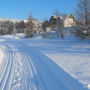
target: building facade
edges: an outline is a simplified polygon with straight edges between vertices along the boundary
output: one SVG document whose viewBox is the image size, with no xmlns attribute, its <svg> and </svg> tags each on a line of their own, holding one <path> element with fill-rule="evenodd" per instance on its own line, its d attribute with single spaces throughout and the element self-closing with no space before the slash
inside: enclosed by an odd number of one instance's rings
<svg viewBox="0 0 90 90">
<path fill-rule="evenodd" d="M 71 15 L 68 15 L 64 21 L 64 27 L 69 27 L 76 26 L 76 21 L 74 17 L 70 14 Z"/>
</svg>

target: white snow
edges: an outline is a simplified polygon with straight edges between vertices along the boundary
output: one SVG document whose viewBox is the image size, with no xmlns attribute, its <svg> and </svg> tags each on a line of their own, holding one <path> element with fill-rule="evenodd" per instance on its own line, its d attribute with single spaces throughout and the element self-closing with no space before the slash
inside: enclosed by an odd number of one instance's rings
<svg viewBox="0 0 90 90">
<path fill-rule="evenodd" d="M 24 33 L 20 33 L 18 34 L 8 35 L 4 35 L 4 38 L 15 39 L 17 40 L 24 37 L 25 36 Z M 5 41 L 5 39 L 2 39 L 2 41 Z M 0 41 L 1 41 L 1 40 L 0 39 Z"/>
<path fill-rule="evenodd" d="M 0 66 L 0 90 L 86 90 L 90 89 L 90 68 L 89 70 L 90 64 L 90 41 L 84 40 L 85 41 L 73 38 L 61 40 L 60 38 L 54 39 L 42 39 L 40 35 L 30 39 L 24 38 L 24 34 L 18 34 L 14 35 L 7 35 L 0 37 L 0 56 L 1 54 L 0 58 L 1 62 L 3 59 L 3 65 Z M 1 58 L 2 55 L 2 60 Z"/>
<path fill-rule="evenodd" d="M 0 43 L 1 42 L 5 41 L 5 39 L 0 39 Z"/>
<path fill-rule="evenodd" d="M 90 83 L 88 86 L 88 89 L 90 89 Z"/>
<path fill-rule="evenodd" d="M 0 64 L 1 65 L 3 61 L 4 56 L 4 52 L 2 48 L 1 47 L 2 47 L 4 46 L 0 46 Z"/>
<path fill-rule="evenodd" d="M 43 53 L 50 58 L 57 64 L 63 68 L 63 69 L 74 77 L 78 79 L 81 83 L 86 84 L 88 86 L 90 83 L 90 45 L 89 41 L 85 42 L 80 40 L 81 41 L 77 41 L 69 40 L 71 41 L 66 40 L 64 41 L 60 41 L 59 43 L 55 43 L 55 45 L 50 46 L 54 48 L 53 49 L 52 51 L 44 51 Z"/>
</svg>

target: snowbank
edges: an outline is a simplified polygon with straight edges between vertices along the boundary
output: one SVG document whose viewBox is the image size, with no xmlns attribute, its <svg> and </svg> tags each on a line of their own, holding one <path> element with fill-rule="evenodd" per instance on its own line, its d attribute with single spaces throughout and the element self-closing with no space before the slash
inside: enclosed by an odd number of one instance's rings
<svg viewBox="0 0 90 90">
<path fill-rule="evenodd" d="M 43 52 L 43 53 L 54 61 L 57 65 L 61 67 L 67 72 L 75 78 L 77 79 L 82 83 L 86 85 L 87 85 L 88 88 L 90 88 L 90 42 L 88 41 L 72 40 L 65 40 L 61 41 L 61 40 L 56 43 L 54 44 L 56 45 L 53 44 L 49 47 L 48 48 L 51 48 L 51 50 L 49 49 L 49 52 L 48 50 Z M 52 43 L 54 43 L 53 41 Z"/>
<path fill-rule="evenodd" d="M 0 43 L 1 42 L 7 41 L 4 39 L 0 39 Z"/>
<path fill-rule="evenodd" d="M 88 86 L 88 89 L 90 89 L 90 83 Z"/>
<path fill-rule="evenodd" d="M 18 39 L 24 38 L 25 34 L 24 36 L 24 33 L 20 33 L 18 34 L 6 35 L 2 36 L 5 38 L 14 39 L 20 40 Z"/>
<path fill-rule="evenodd" d="M 2 62 L 4 57 L 4 53 L 1 47 L 0 48 L 0 66 Z"/>
</svg>

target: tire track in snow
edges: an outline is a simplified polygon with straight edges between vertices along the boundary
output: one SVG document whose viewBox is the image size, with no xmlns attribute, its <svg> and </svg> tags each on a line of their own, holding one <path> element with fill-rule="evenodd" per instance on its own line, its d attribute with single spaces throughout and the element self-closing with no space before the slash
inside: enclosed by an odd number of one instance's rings
<svg viewBox="0 0 90 90">
<path fill-rule="evenodd" d="M 47 66 L 42 60 L 42 58 L 41 58 L 37 55 L 34 54 L 37 52 L 33 52 L 33 49 L 32 51 L 30 47 L 26 49 L 26 55 L 30 56 L 29 57 L 29 59 L 28 60 L 31 66 L 32 68 L 34 65 L 37 72 L 37 74 L 35 75 L 36 79 L 35 77 L 36 81 L 37 82 L 38 82 L 37 77 L 36 75 L 38 75 L 40 78 L 40 80 L 42 84 L 43 89 L 40 90 L 46 89 L 44 90 L 50 90 L 54 88 L 55 89 L 61 89 L 65 88 L 63 89 L 67 88 L 65 89 L 68 90 L 67 87 L 66 87 L 60 82 L 59 81 Z M 25 46 L 23 47 L 29 47 L 27 46 L 23 45 Z M 38 85 L 37 88 L 36 90 L 38 90 Z M 33 64 L 32 66 L 31 64 L 32 62 Z M 29 51 L 30 52 L 27 51 L 28 49 Z M 56 81 L 57 84 L 55 84 Z M 38 59 L 38 63 L 37 61 Z M 61 87 L 60 85 L 61 83 Z M 22 48 L 21 49 L 22 51 Z"/>
<path fill-rule="evenodd" d="M 14 71 L 13 81 L 11 86 L 11 90 L 26 90 L 25 79 L 24 80 L 25 76 L 24 78 L 24 72 L 23 74 L 24 70 L 24 66 L 23 59 L 21 53 L 17 52 L 15 55 L 15 60 L 14 58 L 15 62 Z"/>
<path fill-rule="evenodd" d="M 6 62 L 6 60 L 8 57 L 7 48 L 3 48 L 6 49 L 4 51 L 4 56 L 2 64 L 0 66 L 0 88 L 1 86 L 3 77 L 5 73 L 7 67 L 8 59 Z M 4 47 L 0 46 L 2 48 Z M 4 46 L 4 45 L 3 44 L 3 46 Z"/>
<path fill-rule="evenodd" d="M 30 56 L 27 55 L 25 56 L 25 62 L 27 62 L 26 65 L 27 66 L 27 70 L 29 72 L 29 75 L 26 78 L 27 78 L 26 81 L 27 81 L 28 78 L 30 81 L 29 82 L 27 82 L 27 90 L 47 90 L 45 85 L 42 79 L 41 79 L 41 77 L 36 67 L 34 64 L 31 59 Z M 28 70 L 28 68 L 30 69 Z M 30 84 L 28 85 L 28 83 Z M 30 80 L 31 77 L 31 80 Z M 29 86 L 31 86 L 29 87 Z M 26 53 L 25 53 L 26 54 Z"/>
<path fill-rule="evenodd" d="M 58 67 L 58 65 L 54 64 L 51 59 L 46 56 L 41 52 L 39 52 L 38 54 L 39 58 L 40 56 L 41 58 L 46 65 L 47 65 L 48 69 L 50 69 L 50 70 L 55 76 L 56 77 L 57 77 L 60 82 L 68 88 L 68 90 L 87 90 L 86 87 L 77 80 L 75 79 L 62 69 L 63 68 Z M 37 54 L 37 51 L 36 52 Z M 73 82 L 73 83 L 72 84 L 72 82 Z"/>
<path fill-rule="evenodd" d="M 5 89 L 5 90 L 64 90 L 62 89 L 67 90 L 71 90 L 73 89 L 69 88 L 68 87 L 64 82 L 63 80 L 66 80 L 61 76 L 62 79 L 61 80 L 57 74 L 59 74 L 53 70 L 53 65 L 51 64 L 47 64 L 51 62 L 45 61 L 45 60 L 49 59 L 45 56 L 39 51 L 35 50 L 35 46 L 34 48 L 30 47 L 25 44 L 20 43 L 16 43 L 18 44 L 15 44 L 15 46 L 17 50 L 17 52 L 15 52 L 13 57 L 14 57 L 13 59 L 15 62 L 15 64 L 13 64 L 14 62 L 12 61 L 13 62 L 8 62 L 9 65 L 7 70 L 6 73 L 6 77 L 4 74 L 5 82 L 2 84 L 4 88 L 4 89 L 3 89 L 0 89 L 0 90 L 4 90 Z M 12 54 L 9 54 L 8 58 L 12 57 Z M 14 68 L 14 73 L 11 69 L 11 67 Z M 83 88 L 80 90 L 88 90 Z M 12 48 L 9 49 L 13 51 L 13 46 Z M 13 76 L 12 80 L 11 77 L 11 76 Z M 77 83 L 76 81 L 75 85 Z M 75 90 L 74 87 L 73 90 Z M 76 89 L 79 90 L 81 89 Z M 10 80 L 10 84 L 9 82 Z"/>
<path fill-rule="evenodd" d="M 10 90 L 11 84 L 12 82 L 13 70 L 14 63 L 13 58 L 13 53 L 10 47 L 8 47 L 9 49 L 9 54 L 10 52 L 9 57 L 9 61 L 8 74 L 6 82 L 4 88 L 4 90 Z"/>
<path fill-rule="evenodd" d="M 12 70 L 13 64 L 12 66 L 13 62 L 11 51 L 9 47 L 7 46 L 6 45 L 7 51 L 6 49 L 7 54 L 7 58 L 6 56 L 5 61 L 7 62 L 6 66 L 5 71 L 3 74 L 3 75 L 0 86 L 0 90 L 10 90 L 11 80 Z"/>
<path fill-rule="evenodd" d="M 8 69 L 9 64 L 8 66 L 9 62 L 9 59 L 8 61 L 9 55 L 7 47 L 6 50 L 6 54 L 5 52 L 6 56 L 4 59 L 5 63 L 5 66 L 4 64 L 5 67 L 2 67 L 3 70 L 0 82 L 0 89 L 3 90 L 6 78 Z"/>
<path fill-rule="evenodd" d="M 23 90 L 47 90 L 45 85 L 43 81 L 43 79 L 41 79 L 41 77 L 39 73 L 39 71 L 37 71 L 36 67 L 33 63 L 30 56 L 29 57 L 28 52 L 22 51 L 23 49 L 19 47 L 17 46 L 19 45 L 15 45 L 18 47 L 16 47 L 17 51 L 20 55 L 21 58 L 22 64 L 24 64 L 23 68 L 24 66 L 24 68 L 21 69 L 23 70 L 22 75 L 23 73 L 25 77 L 23 78 L 25 78 L 25 82 L 24 83 L 26 84 L 22 85 L 27 88 Z M 17 89 L 18 85 L 17 85 L 18 83 L 20 87 L 20 83 L 16 80 L 17 81 L 16 86 L 13 82 L 12 86 L 13 90 L 15 86 Z M 18 58 L 14 61 L 18 61 L 19 63 L 18 59 L 21 59 L 20 58 Z M 22 44 L 18 44 L 21 45 L 22 47 Z M 19 72 L 18 69 L 17 71 Z M 14 77 L 15 79 L 15 74 Z M 18 89 L 20 89 L 19 87 Z"/>
<path fill-rule="evenodd" d="M 53 64 L 52 60 L 49 59 L 51 58 L 49 58 L 39 51 L 36 51 L 38 50 L 34 48 L 33 50 L 31 47 L 30 53 L 32 60 L 33 58 L 34 63 L 37 68 L 37 70 L 39 65 L 42 67 L 46 66 L 44 67 L 49 71 L 51 72 L 49 73 L 53 73 L 52 74 L 51 78 L 54 74 L 54 78 L 58 79 L 57 80 L 56 83 L 58 84 L 59 83 L 60 84 L 60 87 L 58 87 L 57 89 L 61 90 L 60 88 L 61 88 L 62 85 L 63 86 L 65 87 L 62 87 L 62 89 L 63 90 L 63 89 L 68 90 L 87 90 L 87 88 L 83 86 L 85 85 L 82 84 L 78 81 L 69 75 L 67 74 L 69 73 L 67 73 L 59 67 L 54 63 Z M 48 87 L 47 82 L 47 80 L 45 83 L 48 89 L 51 90 L 50 88 L 51 88 L 54 86 Z M 44 73 L 42 70 L 41 76 L 43 76 L 42 73 Z M 54 80 L 50 80 L 53 82 L 54 81 L 55 83 L 54 79 L 52 78 Z M 56 90 L 55 86 L 54 89 Z M 43 65 L 40 65 L 41 63 Z M 38 54 L 33 54 L 36 53 Z M 45 78 L 44 76 L 43 79 Z M 59 80 L 59 82 L 57 81 Z M 40 71 L 40 68 L 39 69 Z M 66 86 L 66 89 L 65 88 Z"/>
<path fill-rule="evenodd" d="M 66 85 L 65 81 L 63 80 L 67 79 L 67 73 L 64 73 L 66 78 L 64 79 L 61 75 L 61 80 L 60 77 L 57 75 L 58 73 L 54 71 L 56 69 L 52 70 L 53 69 L 53 65 L 51 63 L 51 67 L 49 63 L 48 65 L 46 61 L 45 63 L 45 58 L 46 60 L 48 59 L 47 56 L 43 55 L 40 51 L 37 51 L 37 49 L 31 47 L 26 45 L 27 44 L 22 43 L 21 45 L 20 43 L 18 44 L 22 46 L 18 48 L 20 49 L 19 50 L 24 53 L 30 66 L 31 66 L 31 69 L 29 70 L 32 70 L 34 77 L 35 82 L 33 83 L 36 85 L 36 89 L 29 89 L 32 90 L 43 90 L 38 83 L 42 82 L 41 83 L 43 84 L 41 86 L 46 90 L 64 90 L 62 89 L 67 90 L 72 90 L 72 89 L 75 90 L 76 90 L 75 87 L 74 89 L 73 87 L 72 84 L 73 81 L 72 80 L 70 84 L 69 85 L 71 86 Z M 76 86 L 77 89 L 78 90 L 86 90 L 88 89 L 84 88 L 82 84 L 78 83 L 78 82 L 77 80 L 74 85 L 75 86 Z M 38 82 L 38 78 L 39 78 L 40 82 Z M 65 72 L 64 69 L 63 72 Z M 67 84 L 69 82 L 68 80 Z M 76 85 L 75 85 L 76 83 L 78 84 Z M 80 87 L 78 86 L 79 84 L 80 86 Z M 37 78 L 38 75 L 39 77 Z M 70 87 L 72 86 L 72 88 Z M 59 68 L 60 70 L 60 67 Z M 70 75 L 69 76 L 70 78 Z M 39 88 L 41 89 L 38 89 Z"/>
<path fill-rule="evenodd" d="M 64 84 L 58 80 L 58 78 L 55 76 L 55 74 L 50 70 L 50 68 L 47 66 L 47 64 L 43 62 L 43 60 L 42 60 L 43 58 L 40 58 L 40 56 L 38 56 L 38 54 L 36 55 L 34 53 L 37 53 L 37 52 L 33 52 L 32 50 L 29 54 L 31 56 L 32 61 L 34 64 L 35 65 L 39 75 L 40 75 L 40 77 L 43 82 L 44 86 L 46 87 L 46 90 L 62 90 L 65 89 L 65 90 L 68 90 L 68 88 L 66 86 L 64 86 Z M 33 54 L 30 53 L 32 52 Z M 39 53 L 39 52 L 38 53 Z"/>
</svg>

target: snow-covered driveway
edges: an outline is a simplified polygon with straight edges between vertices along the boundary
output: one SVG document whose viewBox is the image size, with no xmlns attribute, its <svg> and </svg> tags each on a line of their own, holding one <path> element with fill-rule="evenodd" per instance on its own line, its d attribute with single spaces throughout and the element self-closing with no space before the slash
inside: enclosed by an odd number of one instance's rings
<svg viewBox="0 0 90 90">
<path fill-rule="evenodd" d="M 79 82 L 79 81 L 75 79 L 67 73 L 59 66 L 52 60 L 45 55 L 42 50 L 42 49 L 46 50 L 50 48 L 43 48 L 43 44 L 41 48 L 40 45 L 41 43 L 37 44 L 31 40 L 32 41 L 23 39 L 17 40 L 10 38 L 9 39 L 7 38 L 2 37 L 0 43 L 0 47 L 3 51 L 4 53 L 4 57 L 0 66 L 0 90 L 87 90 L 84 85 Z M 35 41 L 38 42 L 38 41 L 39 40 Z"/>
</svg>

